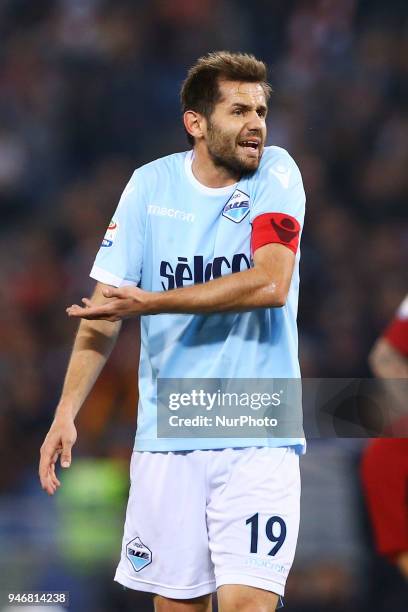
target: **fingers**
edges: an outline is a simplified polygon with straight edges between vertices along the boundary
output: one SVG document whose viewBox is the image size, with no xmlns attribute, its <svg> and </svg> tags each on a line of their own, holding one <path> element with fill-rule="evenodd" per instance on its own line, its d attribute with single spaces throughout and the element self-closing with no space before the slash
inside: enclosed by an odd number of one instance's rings
<svg viewBox="0 0 408 612">
<path fill-rule="evenodd" d="M 74 315 L 79 313 L 83 316 L 92 312 L 93 312 L 99 308 L 92 305 L 92 303 L 87 298 L 83 298 L 82 301 L 85 305 L 86 306 L 81 306 L 77 304 L 74 304 L 67 308 L 66 307 L 66 312 L 70 315 Z"/>
<path fill-rule="evenodd" d="M 105 288 L 107 289 L 103 289 L 102 294 L 103 292 L 104 297 L 111 298 L 125 299 L 129 297 L 126 290 L 122 288 Z"/>
<path fill-rule="evenodd" d="M 61 484 L 55 473 L 55 464 L 62 449 L 58 449 L 53 453 L 46 447 L 41 450 L 41 456 L 39 470 L 39 474 L 42 488 L 50 495 L 53 495 Z"/>
<path fill-rule="evenodd" d="M 104 313 L 105 315 L 105 310 L 98 307 L 93 307 L 89 305 L 86 307 L 82 307 L 76 304 L 74 304 L 66 309 L 68 316 L 76 318 L 82 318 L 90 320 L 103 318 Z"/>
<path fill-rule="evenodd" d="M 117 313 L 113 312 L 112 306 L 108 305 L 88 307 L 82 307 L 77 305 L 73 305 L 65 310 L 69 317 L 86 319 L 87 320 L 104 320 L 108 321 L 113 322 L 121 320 L 122 316 L 116 312 Z"/>
<path fill-rule="evenodd" d="M 74 304 L 67 308 L 66 311 L 69 317 L 80 318 L 90 320 L 104 320 L 112 322 L 120 321 L 124 318 L 142 314 L 147 310 L 145 304 L 140 296 L 147 296 L 148 292 L 141 291 L 139 288 L 126 286 L 121 288 L 103 288 L 102 295 L 110 300 L 102 304 L 96 304 L 88 298 L 82 298 L 82 305 Z"/>
<path fill-rule="evenodd" d="M 41 449 L 40 454 L 39 475 L 42 487 L 49 495 L 53 495 L 61 485 L 61 481 L 57 478 L 55 468 L 58 457 L 61 456 L 60 459 L 61 466 L 66 469 L 70 466 L 72 459 L 71 453 L 73 445 L 75 441 L 75 434 L 69 434 L 56 437 L 52 435 L 47 437 Z"/>
<path fill-rule="evenodd" d="M 60 462 L 62 467 L 65 468 L 69 468 L 71 464 L 71 455 L 72 443 L 69 441 L 65 441 L 63 444 L 63 448 L 62 450 Z"/>
<path fill-rule="evenodd" d="M 53 483 L 56 487 L 59 487 L 61 484 L 60 480 L 57 477 L 55 472 L 55 468 L 57 457 L 58 455 L 55 456 L 55 461 L 51 464 L 50 469 L 50 473 L 51 479 Z"/>
<path fill-rule="evenodd" d="M 98 308 L 93 305 L 90 299 L 86 298 L 82 298 L 82 303 L 86 306 L 81 306 L 77 304 L 74 304 L 67 308 L 66 307 L 66 311 L 69 316 L 87 318 L 91 318 L 90 314 L 91 315 L 95 313 Z"/>
<path fill-rule="evenodd" d="M 56 491 L 61 485 L 61 483 L 57 477 L 55 471 L 55 467 L 59 452 L 57 452 L 54 456 L 51 464 L 49 468 L 49 474 L 48 472 L 49 479 L 52 489 L 52 494 L 56 492 Z"/>
<path fill-rule="evenodd" d="M 84 307 L 75 304 L 71 306 L 66 309 L 67 314 L 71 317 L 78 317 L 88 319 L 96 319 L 103 318 L 110 315 L 105 305 L 101 306 L 93 306 L 91 302 L 84 297 L 82 301 L 87 305 Z"/>
<path fill-rule="evenodd" d="M 83 316 L 82 312 L 83 313 L 85 312 L 85 308 L 83 308 L 76 304 L 74 304 L 67 308 L 66 309 L 66 313 L 70 316 L 76 317 L 77 316 Z"/>
</svg>

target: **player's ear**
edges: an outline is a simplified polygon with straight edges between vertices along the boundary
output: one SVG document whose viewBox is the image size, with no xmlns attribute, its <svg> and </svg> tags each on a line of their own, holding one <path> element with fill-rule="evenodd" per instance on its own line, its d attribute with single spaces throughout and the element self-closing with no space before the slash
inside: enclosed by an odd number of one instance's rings
<svg viewBox="0 0 408 612">
<path fill-rule="evenodd" d="M 189 110 L 184 113 L 183 118 L 185 128 L 188 134 L 192 135 L 195 139 L 199 139 L 203 137 L 204 133 L 203 129 L 204 125 L 204 120 L 203 116 L 193 110 Z"/>
</svg>

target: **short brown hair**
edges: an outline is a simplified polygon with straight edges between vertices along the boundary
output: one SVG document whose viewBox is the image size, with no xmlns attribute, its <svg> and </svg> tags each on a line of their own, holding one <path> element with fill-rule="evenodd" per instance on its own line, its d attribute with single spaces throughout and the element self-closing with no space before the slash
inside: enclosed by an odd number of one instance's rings
<svg viewBox="0 0 408 612">
<path fill-rule="evenodd" d="M 199 58 L 196 63 L 189 70 L 186 78 L 182 85 L 180 94 L 182 111 L 193 110 L 203 115 L 208 119 L 211 115 L 216 104 L 220 99 L 219 80 L 223 79 L 231 81 L 256 82 L 262 85 L 265 95 L 266 101 L 268 101 L 272 90 L 267 81 L 267 69 L 265 63 L 257 59 L 253 55 L 240 53 L 232 53 L 225 51 L 216 51 Z M 186 134 L 190 144 L 194 144 L 194 139 L 191 135 Z"/>
</svg>

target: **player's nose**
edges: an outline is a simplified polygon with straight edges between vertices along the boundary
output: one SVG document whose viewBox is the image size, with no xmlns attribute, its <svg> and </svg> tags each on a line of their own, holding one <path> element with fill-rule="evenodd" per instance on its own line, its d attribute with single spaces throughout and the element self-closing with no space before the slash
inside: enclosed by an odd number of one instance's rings
<svg viewBox="0 0 408 612">
<path fill-rule="evenodd" d="M 264 126 L 264 118 L 260 117 L 256 111 L 254 111 L 248 115 L 247 128 L 250 130 L 254 130 L 259 131 L 260 135 Z"/>
</svg>

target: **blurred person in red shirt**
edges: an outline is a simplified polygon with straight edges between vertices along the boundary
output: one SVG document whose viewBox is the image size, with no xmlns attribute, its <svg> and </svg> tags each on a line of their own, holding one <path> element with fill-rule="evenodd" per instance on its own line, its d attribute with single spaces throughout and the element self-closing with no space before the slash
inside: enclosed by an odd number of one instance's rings
<svg viewBox="0 0 408 612">
<path fill-rule="evenodd" d="M 375 545 L 379 554 L 387 558 L 398 566 L 404 577 L 408 580 L 408 438 L 385 438 L 372 440 L 364 452 L 361 465 L 363 486 L 374 535 Z M 394 318 L 374 346 L 368 358 L 373 372 L 377 377 L 387 379 L 408 378 L 408 294 L 398 309 Z M 407 398 L 395 396 L 401 393 L 401 388 L 393 384 L 394 397 L 403 407 L 407 405 Z"/>
</svg>

